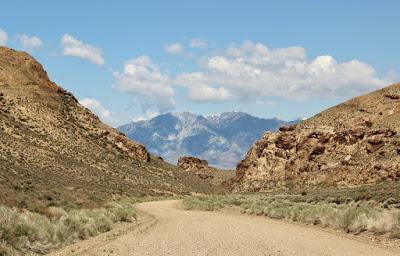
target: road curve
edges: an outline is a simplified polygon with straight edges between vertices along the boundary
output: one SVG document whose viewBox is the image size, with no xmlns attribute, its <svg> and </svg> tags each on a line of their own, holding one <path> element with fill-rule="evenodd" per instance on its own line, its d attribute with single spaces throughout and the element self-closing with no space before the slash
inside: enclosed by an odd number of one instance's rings
<svg viewBox="0 0 400 256">
<path fill-rule="evenodd" d="M 51 255 L 69 255 L 90 256 L 113 255 L 117 256 L 146 255 L 249 255 L 253 256 L 260 255 L 297 255 L 301 256 L 324 255 L 347 255 L 356 256 L 375 255 L 379 256 L 400 255 L 400 253 L 389 249 L 362 242 L 331 232 L 326 232 L 322 230 L 264 218 L 213 212 L 184 211 L 179 209 L 179 201 L 159 201 L 139 204 L 138 208 L 141 213 L 143 225 L 107 241 L 100 242 L 95 240 L 82 241 L 83 245 L 74 245 Z"/>
</svg>

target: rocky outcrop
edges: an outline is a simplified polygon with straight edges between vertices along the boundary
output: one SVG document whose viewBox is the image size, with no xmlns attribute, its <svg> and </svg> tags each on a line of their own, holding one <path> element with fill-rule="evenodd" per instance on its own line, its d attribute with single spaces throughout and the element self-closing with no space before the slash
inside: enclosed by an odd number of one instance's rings
<svg viewBox="0 0 400 256">
<path fill-rule="evenodd" d="M 400 96 L 400 84 L 396 84 L 375 92 L 349 100 L 349 101 L 327 110 L 295 126 L 280 127 L 280 131 L 274 133 L 268 132 L 252 146 L 245 158 L 237 165 L 236 176 L 231 182 L 232 189 L 239 191 L 261 191 L 276 188 L 284 188 L 327 185 L 332 186 L 345 186 L 367 184 L 389 180 L 400 181 Z"/>
<path fill-rule="evenodd" d="M 203 179 L 213 178 L 214 177 L 213 173 L 217 170 L 208 166 L 208 162 L 205 160 L 200 159 L 195 157 L 183 156 L 178 159 L 177 165 L 181 168 L 198 176 Z"/>
<path fill-rule="evenodd" d="M 125 152 L 130 156 L 139 160 L 146 163 L 150 161 L 150 155 L 149 153 L 143 145 L 136 143 L 133 141 L 128 139 L 125 135 L 118 132 L 114 130 L 113 133 L 108 133 L 106 139 L 112 142 L 119 148 Z"/>
</svg>

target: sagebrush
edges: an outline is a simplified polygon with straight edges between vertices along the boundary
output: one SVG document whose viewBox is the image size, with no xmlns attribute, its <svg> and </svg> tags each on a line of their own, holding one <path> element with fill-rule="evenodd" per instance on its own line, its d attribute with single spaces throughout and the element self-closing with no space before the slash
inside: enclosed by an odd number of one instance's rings
<svg viewBox="0 0 400 256">
<path fill-rule="evenodd" d="M 339 204 L 334 202 L 325 201 L 308 203 L 303 200 L 292 200 L 286 197 L 275 197 L 253 194 L 242 195 L 241 194 L 232 195 L 188 197 L 183 200 L 184 208 L 188 210 L 197 210 L 214 211 L 229 206 L 235 206 L 243 213 L 248 214 L 261 215 L 276 219 L 282 219 L 326 227 L 330 227 L 342 230 L 349 233 L 358 234 L 365 231 L 368 231 L 378 235 L 383 234 L 389 234 L 394 238 L 400 238 L 400 210 L 389 206 L 387 200 L 383 203 L 379 203 L 373 200 L 347 201 Z"/>
<path fill-rule="evenodd" d="M 102 208 L 94 209 L 78 209 L 66 210 L 62 208 L 54 207 L 47 208 L 45 214 L 40 214 L 15 208 L 0 206 L 0 256 L 19 255 L 29 252 L 42 253 L 46 253 L 50 250 L 70 243 L 75 240 L 88 238 L 107 231 L 111 230 L 114 224 L 118 222 L 130 222 L 136 220 L 136 214 L 134 202 L 126 200 L 124 201 L 109 203 Z"/>
</svg>

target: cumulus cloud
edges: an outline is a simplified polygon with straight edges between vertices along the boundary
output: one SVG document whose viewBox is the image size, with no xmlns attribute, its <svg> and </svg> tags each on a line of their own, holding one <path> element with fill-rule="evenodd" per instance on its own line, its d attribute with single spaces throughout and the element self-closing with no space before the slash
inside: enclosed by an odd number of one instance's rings
<svg viewBox="0 0 400 256">
<path fill-rule="evenodd" d="M 187 95 L 189 100 L 199 102 L 214 102 L 231 100 L 235 98 L 235 95 L 231 93 L 223 87 L 213 87 L 208 85 L 209 79 L 205 73 L 201 72 L 195 72 L 191 73 L 184 73 L 176 77 L 175 83 L 182 85 L 187 88 Z"/>
<path fill-rule="evenodd" d="M 23 35 L 16 35 L 17 40 L 18 40 L 21 45 L 23 49 L 29 50 L 33 50 L 34 48 L 38 48 L 42 47 L 43 44 L 40 38 L 35 36 L 33 36 L 31 37 L 25 34 L 21 34 Z"/>
<path fill-rule="evenodd" d="M 144 115 L 133 118 L 132 117 L 132 122 L 135 122 L 147 120 L 151 119 L 159 115 L 160 113 L 158 111 L 154 111 L 148 110 L 144 112 Z"/>
<path fill-rule="evenodd" d="M 0 28 L 0 46 L 6 46 L 8 38 L 8 36 L 6 32 Z"/>
<path fill-rule="evenodd" d="M 175 106 L 173 85 L 173 81 L 170 77 L 169 74 L 161 72 L 158 66 L 152 63 L 151 59 L 147 56 L 144 55 L 137 58 L 129 60 L 124 64 L 124 68 L 122 72 L 114 72 L 115 84 L 114 86 L 118 89 L 124 92 L 132 93 L 136 99 L 141 103 L 144 113 L 155 107 L 158 112 L 164 112 L 173 109 Z"/>
<path fill-rule="evenodd" d="M 72 36 L 68 34 L 64 34 L 64 35 L 61 39 L 61 45 L 63 49 L 62 55 L 67 56 L 72 56 L 77 57 L 88 60 L 93 63 L 97 65 L 102 66 L 105 62 L 105 61 L 102 55 L 102 51 L 100 48 L 87 44 L 86 44 Z"/>
<path fill-rule="evenodd" d="M 165 45 L 164 46 L 165 51 L 171 54 L 180 54 L 184 52 L 184 50 L 183 46 L 179 43 L 174 43 Z"/>
<path fill-rule="evenodd" d="M 105 119 L 110 117 L 110 111 L 105 108 L 99 101 L 93 98 L 85 98 L 80 100 L 79 99 L 79 103 L 85 107 L 89 109 L 98 115 L 101 119 Z"/>
<path fill-rule="evenodd" d="M 207 48 L 208 44 L 209 43 L 205 40 L 200 38 L 193 38 L 195 39 L 191 39 L 190 44 L 191 47 L 194 48 Z"/>
<path fill-rule="evenodd" d="M 187 93 L 189 100 L 202 102 L 207 101 L 213 102 L 231 100 L 249 100 L 269 96 L 275 96 L 295 100 L 304 100 L 312 98 L 349 97 L 382 87 L 391 82 L 389 78 L 378 78 L 374 68 L 368 64 L 357 60 L 352 60 L 345 62 L 338 62 L 330 55 L 319 56 L 312 60 L 307 59 L 304 47 L 292 47 L 277 49 L 270 49 L 260 43 L 245 42 L 239 46 L 232 45 L 220 54 L 203 57 L 200 63 L 201 71 L 182 73 L 176 77 L 176 83 L 187 88 Z"/>
</svg>

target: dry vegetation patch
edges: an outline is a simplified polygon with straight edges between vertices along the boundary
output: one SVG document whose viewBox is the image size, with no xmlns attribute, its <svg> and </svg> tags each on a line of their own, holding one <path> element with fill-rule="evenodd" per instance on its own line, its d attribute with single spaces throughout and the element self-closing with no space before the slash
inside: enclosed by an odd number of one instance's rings
<svg viewBox="0 0 400 256">
<path fill-rule="evenodd" d="M 337 229 L 342 230 L 348 233 L 359 234 L 363 232 L 368 232 L 375 235 L 381 235 L 386 234 L 393 238 L 400 239 L 400 211 L 398 194 L 396 189 L 398 185 L 389 183 L 372 186 L 342 189 L 322 189 L 310 191 L 290 192 L 252 193 L 243 194 L 217 195 L 210 195 L 194 197 L 188 197 L 183 200 L 184 208 L 188 210 L 199 210 L 212 211 L 234 206 L 243 214 L 247 214 L 264 216 L 275 219 L 282 219 Z M 384 188 L 393 192 L 385 198 L 383 194 L 374 194 L 370 192 L 379 191 Z M 327 194 L 330 190 L 330 196 Z"/>
<path fill-rule="evenodd" d="M 3 206 L 0 206 L 0 255 L 22 255 L 31 252 L 44 254 L 55 248 L 58 248 L 77 240 L 81 240 L 111 230 L 114 224 L 120 222 L 131 222 L 136 220 L 136 211 L 134 206 L 135 200 L 123 200 L 106 204 L 102 208 L 90 209 L 66 209 L 58 207 L 51 207 L 47 208 L 46 214 L 40 214 L 25 210 Z"/>
</svg>

